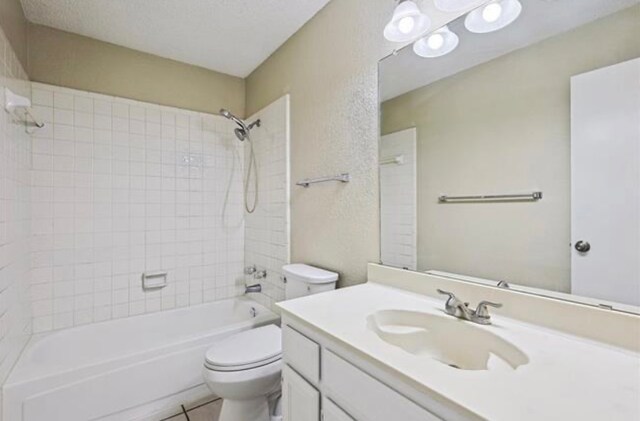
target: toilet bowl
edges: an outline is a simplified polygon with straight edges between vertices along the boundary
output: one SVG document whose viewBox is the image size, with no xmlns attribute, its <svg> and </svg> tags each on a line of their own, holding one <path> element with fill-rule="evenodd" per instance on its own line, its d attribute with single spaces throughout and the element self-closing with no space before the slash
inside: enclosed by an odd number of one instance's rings
<svg viewBox="0 0 640 421">
<path fill-rule="evenodd" d="M 269 408 L 270 399 L 279 390 L 282 364 L 281 357 L 282 351 L 280 327 L 270 325 L 238 333 L 214 344 L 206 353 L 203 375 L 206 383 L 212 392 L 223 399 L 222 408 L 219 421 L 270 421 L 271 408 Z M 335 289 L 338 274 L 303 264 L 291 264 L 281 268 L 286 278 L 285 295 L 286 299 L 291 299 Z M 275 405 L 277 398 L 270 401 Z"/>
<path fill-rule="evenodd" d="M 281 357 L 281 333 L 280 328 L 274 325 L 269 325 L 236 334 L 215 344 L 206 354 L 203 375 L 204 379 L 210 390 L 223 399 L 223 403 L 219 421 L 266 421 L 270 419 L 269 397 L 279 389 L 282 364 Z"/>
</svg>

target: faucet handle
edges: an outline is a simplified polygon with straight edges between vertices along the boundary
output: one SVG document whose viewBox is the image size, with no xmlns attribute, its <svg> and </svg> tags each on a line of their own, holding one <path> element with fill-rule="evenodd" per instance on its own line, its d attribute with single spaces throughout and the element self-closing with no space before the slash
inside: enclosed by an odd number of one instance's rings
<svg viewBox="0 0 640 421">
<path fill-rule="evenodd" d="M 485 318 L 490 318 L 489 312 L 488 311 L 488 307 L 501 308 L 503 304 L 486 301 L 481 301 L 477 306 L 475 311 L 475 315 L 478 317 Z"/>
<path fill-rule="evenodd" d="M 439 294 L 446 295 L 450 298 L 448 299 L 453 299 L 457 297 L 453 294 L 453 293 L 439 289 L 437 289 L 437 291 Z"/>
</svg>

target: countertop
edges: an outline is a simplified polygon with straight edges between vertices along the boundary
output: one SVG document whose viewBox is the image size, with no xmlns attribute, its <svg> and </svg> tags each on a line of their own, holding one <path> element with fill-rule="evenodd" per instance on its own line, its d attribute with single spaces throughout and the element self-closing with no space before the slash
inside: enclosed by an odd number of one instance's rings
<svg viewBox="0 0 640 421">
<path fill-rule="evenodd" d="M 415 311 L 448 317 L 443 311 L 444 301 L 384 285 L 369 282 L 365 284 L 285 302 L 278 304 L 285 314 L 301 320 L 313 329 L 337 341 L 397 376 L 399 380 L 411 385 L 421 392 L 444 398 L 449 403 L 492 421 L 561 420 L 640 420 L 640 354 L 623 349 L 501 316 L 492 316 L 493 325 L 478 327 L 492 332 L 515 345 L 527 354 L 530 362 L 513 370 L 468 371 L 454 369 L 428 357 L 415 355 L 385 342 L 367 327 L 367 317 L 376 311 L 390 309 Z"/>
</svg>

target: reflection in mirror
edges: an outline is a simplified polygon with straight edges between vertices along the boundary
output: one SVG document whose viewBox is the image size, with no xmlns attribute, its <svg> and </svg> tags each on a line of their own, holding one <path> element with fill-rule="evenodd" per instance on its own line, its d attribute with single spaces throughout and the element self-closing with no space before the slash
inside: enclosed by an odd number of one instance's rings
<svg viewBox="0 0 640 421">
<path fill-rule="evenodd" d="M 634 312 L 640 305 L 640 7 L 639 0 L 600 0 L 561 1 L 523 0 L 521 13 L 515 22 L 500 30 L 487 33 L 470 33 L 465 15 L 446 28 L 459 37 L 457 48 L 436 58 L 426 58 L 411 46 L 380 62 L 381 129 L 380 156 L 382 263 L 419 271 L 431 271 L 468 280 L 509 283 L 512 288 L 572 299 Z"/>
</svg>

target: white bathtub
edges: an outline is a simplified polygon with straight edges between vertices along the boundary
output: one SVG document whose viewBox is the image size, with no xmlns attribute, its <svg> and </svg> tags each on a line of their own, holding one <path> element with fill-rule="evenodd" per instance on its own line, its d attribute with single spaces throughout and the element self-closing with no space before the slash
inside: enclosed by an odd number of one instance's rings
<svg viewBox="0 0 640 421">
<path fill-rule="evenodd" d="M 180 404 L 196 401 L 210 395 L 201 377 L 205 350 L 216 340 L 242 330 L 277 322 L 278 316 L 255 302 L 245 298 L 238 298 L 192 307 L 94 324 L 33 336 L 3 387 L 3 421 L 145 420 L 156 419 L 177 411 Z"/>
</svg>

